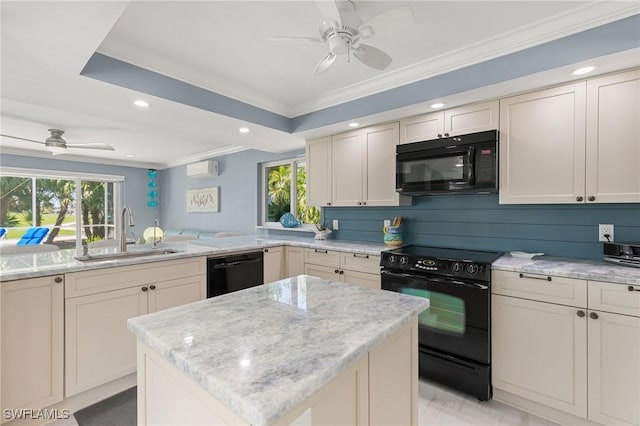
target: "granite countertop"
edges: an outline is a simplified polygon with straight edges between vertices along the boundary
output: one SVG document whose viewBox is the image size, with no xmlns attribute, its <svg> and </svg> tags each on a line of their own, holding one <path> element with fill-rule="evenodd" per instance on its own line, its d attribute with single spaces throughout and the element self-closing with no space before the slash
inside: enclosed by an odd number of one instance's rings
<svg viewBox="0 0 640 426">
<path fill-rule="evenodd" d="M 110 260 L 81 262 L 75 259 L 77 253 L 75 249 L 27 254 L 3 255 L 0 259 L 0 282 L 21 279 L 30 278 L 117 266 L 133 265 L 198 256 L 221 256 L 233 253 L 260 250 L 264 248 L 284 245 L 359 253 L 373 255 L 378 255 L 387 248 L 384 244 L 335 240 L 317 240 L 310 238 L 296 237 L 271 238 L 252 236 L 195 240 L 184 242 L 177 241 L 158 244 L 157 249 L 173 248 L 180 252 L 169 254 L 160 254 L 156 256 L 125 258 Z M 146 250 L 152 249 L 151 245 L 130 246 L 127 251 Z M 104 253 L 115 252 L 115 248 L 104 248 L 96 251 L 96 253 Z"/>
<path fill-rule="evenodd" d="M 128 327 L 138 338 L 239 415 L 253 425 L 268 425 L 276 421 L 289 410 L 307 398 L 416 315 L 428 307 L 428 300 L 393 292 L 383 291 L 302 275 L 291 278 L 128 320 Z"/>
<path fill-rule="evenodd" d="M 492 269 L 564 277 L 624 284 L 640 285 L 640 268 L 616 265 L 616 264 L 604 261 L 548 256 L 537 256 L 531 259 L 514 258 L 510 254 L 506 254 L 492 263 Z"/>
</svg>

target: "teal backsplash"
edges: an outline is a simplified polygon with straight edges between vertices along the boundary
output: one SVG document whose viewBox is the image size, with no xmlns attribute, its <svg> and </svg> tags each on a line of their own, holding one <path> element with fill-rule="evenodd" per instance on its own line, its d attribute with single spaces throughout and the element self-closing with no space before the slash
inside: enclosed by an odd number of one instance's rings
<svg viewBox="0 0 640 426">
<path fill-rule="evenodd" d="M 323 208 L 324 221 L 330 228 L 333 219 L 338 219 L 340 229 L 332 234 L 333 239 L 379 242 L 383 240 L 383 220 L 399 216 L 403 217 L 402 231 L 405 244 L 413 244 L 485 250 L 543 252 L 549 255 L 581 258 L 602 259 L 602 243 L 598 241 L 598 224 L 614 224 L 615 241 L 640 242 L 640 204 L 522 205 L 499 205 L 498 195 L 456 195 L 416 197 L 412 206 L 384 207 Z"/>
</svg>

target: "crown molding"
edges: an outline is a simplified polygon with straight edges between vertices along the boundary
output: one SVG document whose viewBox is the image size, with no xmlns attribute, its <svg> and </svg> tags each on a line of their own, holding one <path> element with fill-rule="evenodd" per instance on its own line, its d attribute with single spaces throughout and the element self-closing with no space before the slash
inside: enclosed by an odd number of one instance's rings
<svg viewBox="0 0 640 426">
<path fill-rule="evenodd" d="M 581 7 L 529 25 L 489 39 L 485 39 L 468 46 L 392 72 L 380 77 L 375 77 L 329 93 L 322 97 L 299 104 L 290 111 L 291 115 L 298 116 L 310 113 L 384 91 L 476 64 L 600 26 L 640 13 L 640 4 L 636 2 L 604 1 L 585 5 Z"/>
<path fill-rule="evenodd" d="M 233 145 L 235 146 L 229 146 L 213 150 L 171 161 L 164 164 L 165 168 L 169 168 L 188 164 L 209 159 L 221 156 L 235 153 L 243 151 L 250 149 L 249 148 Z"/>
</svg>

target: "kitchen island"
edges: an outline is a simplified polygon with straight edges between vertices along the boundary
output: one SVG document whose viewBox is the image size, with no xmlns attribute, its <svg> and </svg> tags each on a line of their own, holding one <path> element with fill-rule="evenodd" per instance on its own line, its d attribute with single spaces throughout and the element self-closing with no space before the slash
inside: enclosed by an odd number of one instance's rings
<svg viewBox="0 0 640 426">
<path fill-rule="evenodd" d="M 245 424 L 260 425 L 283 424 L 417 424 L 417 315 L 428 307 L 429 300 L 302 275 L 129 320 L 128 327 L 138 338 L 138 424 Z"/>
</svg>

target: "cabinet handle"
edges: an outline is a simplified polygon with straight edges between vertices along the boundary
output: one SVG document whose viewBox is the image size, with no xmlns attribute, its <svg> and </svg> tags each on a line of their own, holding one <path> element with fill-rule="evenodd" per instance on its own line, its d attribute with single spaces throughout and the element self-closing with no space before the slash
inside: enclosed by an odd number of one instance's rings
<svg viewBox="0 0 640 426">
<path fill-rule="evenodd" d="M 449 133 L 444 133 L 445 138 L 446 137 L 449 137 L 450 136 Z"/>
<path fill-rule="evenodd" d="M 441 138 L 444 136 L 441 134 L 437 134 L 437 138 Z"/>
<path fill-rule="evenodd" d="M 331 206 L 331 202 L 327 202 L 326 205 Z"/>
<path fill-rule="evenodd" d="M 581 196 L 577 196 L 576 199 L 577 202 L 581 202 L 583 201 L 583 197 Z"/>
<path fill-rule="evenodd" d="M 369 257 L 369 255 L 363 254 L 353 253 L 353 257 L 359 258 L 363 258 L 368 259 Z"/>
<path fill-rule="evenodd" d="M 62 277 L 55 277 L 54 282 L 57 283 L 61 283 L 63 281 Z"/>
<path fill-rule="evenodd" d="M 267 248 L 265 248 L 264 251 L 266 253 L 270 250 Z"/>
<path fill-rule="evenodd" d="M 584 317 L 585 317 L 585 312 L 582 310 L 578 310 L 577 312 L 577 316 L 581 318 Z"/>
<path fill-rule="evenodd" d="M 588 201 L 595 201 L 596 197 L 594 196 L 589 196 L 588 199 Z"/>
<path fill-rule="evenodd" d="M 636 291 L 640 292 L 640 289 L 637 289 L 630 285 L 629 287 L 628 285 L 628 291 L 632 291 L 630 292 Z"/>
<path fill-rule="evenodd" d="M 145 292 L 149 289 L 146 287 L 147 286 L 143 287 L 140 289 L 144 292 Z"/>
<path fill-rule="evenodd" d="M 357 202 L 357 205 L 362 205 L 362 202 Z"/>
<path fill-rule="evenodd" d="M 322 253 L 326 254 L 328 253 L 327 250 L 318 249 L 314 249 L 315 252 L 318 253 Z"/>
<path fill-rule="evenodd" d="M 339 274 L 343 275 L 341 274 L 344 274 L 344 272 L 345 271 L 341 270 L 340 269 Z"/>
<path fill-rule="evenodd" d="M 150 285 L 150 290 L 155 290 L 156 288 L 156 286 L 154 285 Z"/>
<path fill-rule="evenodd" d="M 338 274 L 340 272 L 339 269 L 335 269 L 334 272 L 334 273 Z"/>
<path fill-rule="evenodd" d="M 545 280 L 550 282 L 552 281 L 552 277 L 549 276 L 545 277 L 532 276 L 528 276 L 522 273 L 520 273 L 519 276 L 521 278 L 534 279 L 541 280 Z"/>
<path fill-rule="evenodd" d="M 592 312 L 589 314 L 590 318 L 595 320 L 599 318 L 598 314 L 594 312 Z"/>
<path fill-rule="evenodd" d="M 361 204 L 365 205 L 368 203 L 364 202 Z"/>
</svg>

